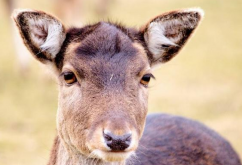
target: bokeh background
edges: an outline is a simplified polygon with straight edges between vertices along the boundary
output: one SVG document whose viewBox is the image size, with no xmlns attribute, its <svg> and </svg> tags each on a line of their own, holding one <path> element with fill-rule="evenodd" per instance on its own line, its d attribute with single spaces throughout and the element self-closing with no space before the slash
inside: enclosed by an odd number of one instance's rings
<svg viewBox="0 0 242 165">
<path fill-rule="evenodd" d="M 45 11 L 59 16 L 67 26 L 74 25 L 82 25 L 108 19 L 121 22 L 128 26 L 138 27 L 144 24 L 151 18 L 164 12 L 176 9 L 195 7 L 201 7 L 205 12 L 205 18 L 193 37 L 178 56 L 168 63 L 163 65 L 155 71 L 156 81 L 150 86 L 149 112 L 161 112 L 180 115 L 197 120 L 212 128 L 228 139 L 238 153 L 242 156 L 242 38 L 242 0 L 236 0 L 164 0 L 82 0 L 73 5 L 70 0 L 65 5 L 61 5 L 63 0 L 17 0 L 8 11 L 5 0 L 0 0 L 0 7 L 0 165 L 42 165 L 47 163 L 53 140 L 56 134 L 55 123 L 55 118 L 57 106 L 57 83 L 52 80 L 45 68 L 28 55 L 28 62 L 20 62 L 15 50 L 16 44 L 21 47 L 22 43 L 14 42 L 15 35 L 10 16 L 11 8 L 31 8 Z M 20 54 L 25 55 L 27 51 L 23 50 Z"/>
</svg>

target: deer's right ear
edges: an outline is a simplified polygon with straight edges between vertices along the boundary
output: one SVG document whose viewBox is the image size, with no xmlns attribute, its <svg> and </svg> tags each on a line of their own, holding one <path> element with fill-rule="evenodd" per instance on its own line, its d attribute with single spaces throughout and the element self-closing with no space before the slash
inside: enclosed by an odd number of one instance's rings
<svg viewBox="0 0 242 165">
<path fill-rule="evenodd" d="M 31 52 L 36 59 L 43 63 L 52 63 L 53 66 L 56 56 L 60 50 L 63 43 L 65 39 L 66 35 L 65 29 L 62 23 L 52 16 L 40 11 L 28 10 L 15 10 L 12 16 L 17 26 L 21 36 L 26 46 Z"/>
</svg>

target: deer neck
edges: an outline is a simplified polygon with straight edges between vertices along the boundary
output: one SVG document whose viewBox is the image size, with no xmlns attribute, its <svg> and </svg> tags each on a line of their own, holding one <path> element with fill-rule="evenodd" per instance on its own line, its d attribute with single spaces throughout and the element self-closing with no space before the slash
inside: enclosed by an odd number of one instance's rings
<svg viewBox="0 0 242 165">
<path fill-rule="evenodd" d="M 58 136 L 55 141 L 54 145 L 52 149 L 51 157 L 49 162 L 48 165 L 92 165 L 90 164 L 97 165 L 125 165 L 125 162 L 105 162 L 99 159 L 91 158 L 89 158 L 83 155 L 78 152 L 71 149 L 62 142 Z"/>
</svg>

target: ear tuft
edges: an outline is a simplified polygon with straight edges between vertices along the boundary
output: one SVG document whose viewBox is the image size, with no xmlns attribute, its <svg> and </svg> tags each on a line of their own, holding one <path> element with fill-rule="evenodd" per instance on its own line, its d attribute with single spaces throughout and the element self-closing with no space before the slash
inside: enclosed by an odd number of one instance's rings
<svg viewBox="0 0 242 165">
<path fill-rule="evenodd" d="M 193 8 L 191 9 L 181 10 L 165 13 L 155 18 L 148 23 L 141 31 L 144 35 L 144 38 L 149 50 L 153 55 L 151 59 L 150 59 L 152 64 L 169 61 L 172 58 L 179 52 L 198 25 L 204 14 L 203 10 L 199 8 Z"/>
<path fill-rule="evenodd" d="M 14 9 L 11 17 L 13 17 L 11 18 L 15 20 L 21 13 L 26 12 L 34 12 L 34 10 L 30 9 Z"/>
<path fill-rule="evenodd" d="M 202 9 L 198 7 L 196 8 L 194 8 L 184 9 L 185 12 L 193 13 L 197 14 L 196 13 L 201 17 L 201 20 L 203 18 L 205 14 L 203 10 L 204 9 Z"/>
<path fill-rule="evenodd" d="M 40 11 L 28 10 L 14 10 L 12 17 L 14 20 L 18 28 L 22 38 L 27 48 L 31 51 L 35 58 L 39 60 L 44 63 L 47 61 L 53 61 L 60 50 L 66 36 L 64 27 L 60 21 L 53 17 L 52 16 Z"/>
</svg>

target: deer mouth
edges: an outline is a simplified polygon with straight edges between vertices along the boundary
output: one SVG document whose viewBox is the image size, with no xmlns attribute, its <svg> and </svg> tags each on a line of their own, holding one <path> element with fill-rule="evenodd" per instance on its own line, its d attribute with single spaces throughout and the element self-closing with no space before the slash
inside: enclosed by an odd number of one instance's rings
<svg viewBox="0 0 242 165">
<path fill-rule="evenodd" d="M 133 151 L 118 151 L 120 152 L 114 151 L 103 151 L 98 149 L 94 149 L 96 150 L 92 151 L 91 155 L 94 157 L 101 159 L 107 162 L 120 162 L 124 161 L 129 158 L 133 156 L 135 156 L 135 152 Z"/>
</svg>

